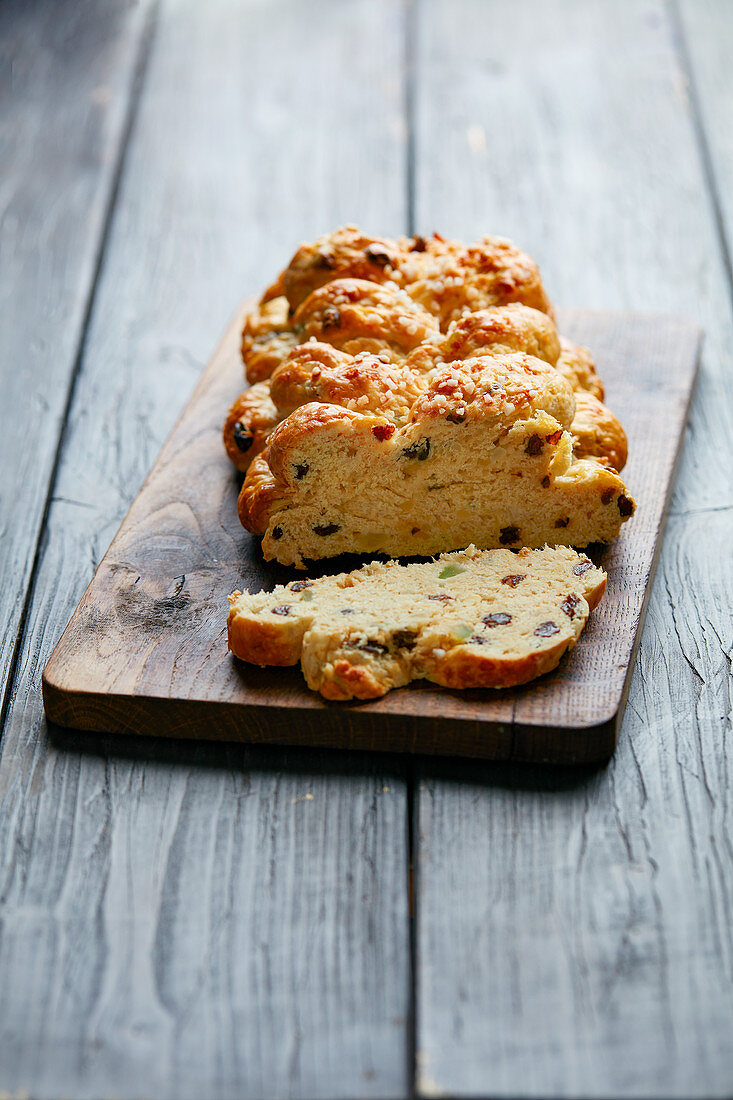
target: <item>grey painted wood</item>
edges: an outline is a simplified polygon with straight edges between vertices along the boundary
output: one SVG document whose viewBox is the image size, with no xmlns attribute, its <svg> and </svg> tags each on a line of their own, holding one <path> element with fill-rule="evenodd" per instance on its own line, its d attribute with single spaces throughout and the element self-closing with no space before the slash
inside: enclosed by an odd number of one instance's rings
<svg viewBox="0 0 733 1100">
<path fill-rule="evenodd" d="M 294 239 L 351 216 L 389 232 L 403 228 L 404 160 L 397 5 L 320 4 L 313 24 L 283 4 L 213 5 L 213 23 L 188 4 L 165 7 L 108 253 L 20 657 L 0 764 L 0 1088 L 34 1095 L 401 1095 L 407 1088 L 404 782 L 383 763 L 273 753 L 59 740 L 51 747 L 40 718 L 40 668 L 232 307 L 278 264 Z M 699 318 L 709 332 L 703 374 L 619 752 L 608 771 L 588 774 L 498 767 L 421 774 L 418 890 L 420 1090 L 470 1094 L 724 1094 L 730 1091 L 730 797 L 726 795 L 730 636 L 721 620 L 729 565 L 730 489 L 718 456 L 727 445 L 729 320 L 719 247 L 665 8 L 652 4 L 563 4 L 546 14 L 540 4 L 431 7 L 419 29 L 418 223 L 470 235 L 485 228 L 513 234 L 540 257 L 554 296 L 565 304 L 669 309 Z"/>
<path fill-rule="evenodd" d="M 61 430 L 133 92 L 133 79 L 144 38 L 150 6 L 147 0 L 135 6 L 118 0 L 101 5 L 86 1 L 73 4 L 7 2 L 0 5 L 0 63 L 3 107 L 0 117 L 0 208 L 0 332 L 2 336 L 2 395 L 0 399 L 0 522 L 4 535 L 0 542 L 0 577 L 13 580 L 3 586 L 0 609 L 0 710 L 21 621 Z"/>
<path fill-rule="evenodd" d="M 723 257 L 668 10 L 659 3 L 564 1 L 556 4 L 436 0 L 423 5 L 417 36 L 415 201 L 418 228 L 472 236 L 486 230 L 511 235 L 540 259 L 549 291 L 559 304 L 668 310 L 698 320 L 707 332 L 703 365 L 665 541 L 617 754 L 606 770 L 582 773 L 513 767 L 422 767 L 417 793 L 417 1087 L 420 1095 L 499 1096 L 729 1096 L 733 1074 L 733 943 L 731 939 L 730 626 L 725 590 L 731 573 L 730 384 L 731 320 Z"/>
<path fill-rule="evenodd" d="M 353 218 L 397 232 L 405 222 L 401 6 L 390 2 L 249 3 L 163 2 L 97 290 L 47 523 L 0 759 L 0 1089 L 37 1097 L 325 1097 L 402 1096 L 410 1089 L 406 783 L 398 765 L 365 758 L 164 745 L 153 751 L 132 743 L 50 740 L 41 712 L 39 672 L 231 312 L 244 294 L 266 284 L 300 238 Z"/>
<path fill-rule="evenodd" d="M 686 90 L 701 130 L 701 138 L 717 205 L 721 227 L 725 235 L 729 260 L 733 250 L 733 196 L 731 185 L 733 174 L 733 75 L 731 64 L 733 53 L 733 14 L 727 0 L 676 0 L 671 9 L 678 23 L 681 50 L 685 66 Z"/>
</svg>

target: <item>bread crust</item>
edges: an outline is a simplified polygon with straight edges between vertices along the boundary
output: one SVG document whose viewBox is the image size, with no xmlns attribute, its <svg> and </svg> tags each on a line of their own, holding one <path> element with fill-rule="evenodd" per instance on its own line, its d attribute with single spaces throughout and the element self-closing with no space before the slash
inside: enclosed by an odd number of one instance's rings
<svg viewBox="0 0 733 1100">
<path fill-rule="evenodd" d="M 560 341 L 552 318 L 545 313 L 521 303 L 511 303 L 464 314 L 450 326 L 440 345 L 440 353 L 445 362 L 463 360 L 490 352 L 496 353 L 520 351 L 555 365 L 560 354 Z"/>
<path fill-rule="evenodd" d="M 433 682 L 445 687 L 461 690 L 472 688 L 509 688 L 522 685 L 552 670 L 571 646 L 571 640 L 565 638 L 555 646 L 540 653 L 528 654 L 510 661 L 478 654 L 467 646 L 457 647 L 437 663 L 427 678 Z"/>
<path fill-rule="evenodd" d="M 253 458 L 263 450 L 270 432 L 280 419 L 280 415 L 271 398 L 270 387 L 265 381 L 251 386 L 238 397 L 230 409 L 223 428 L 223 437 L 226 453 L 236 468 L 242 472 L 247 470 Z"/>
<path fill-rule="evenodd" d="M 270 666 L 282 667 L 296 665 L 300 659 L 304 629 L 297 629 L 283 630 L 278 623 L 260 622 L 254 631 L 246 621 L 231 615 L 228 627 L 228 648 L 241 660 L 261 667 Z M 242 594 L 236 591 L 230 599 L 238 597 Z"/>
<path fill-rule="evenodd" d="M 283 291 L 292 310 L 296 309 L 315 291 L 335 279 L 352 278 L 380 283 L 391 279 L 394 271 L 399 265 L 406 250 L 401 244 L 387 238 L 365 236 L 356 226 L 350 225 L 320 237 L 315 242 L 302 242 L 281 277 Z"/>
<path fill-rule="evenodd" d="M 571 428 L 575 443 L 574 453 L 579 457 L 593 457 L 603 464 L 619 472 L 624 468 L 628 455 L 628 446 L 626 434 L 619 420 L 599 399 L 589 392 L 578 392 L 575 399 L 576 405 L 575 414 Z"/>
<path fill-rule="evenodd" d="M 363 352 L 384 352 L 397 363 L 430 336 L 438 335 L 438 328 L 434 318 L 393 283 L 383 286 L 365 280 L 339 279 L 316 290 L 303 302 L 294 315 L 293 323 L 303 334 L 303 338 L 324 341 L 353 355 Z"/>
<path fill-rule="evenodd" d="M 384 682 L 377 679 L 370 670 L 362 666 L 352 665 L 347 659 L 341 659 L 334 664 L 327 677 L 319 683 L 318 689 L 325 698 L 332 701 L 345 701 L 353 698 L 364 700 L 378 698 L 384 695 L 389 689 Z"/>
<path fill-rule="evenodd" d="M 532 258 L 506 238 L 486 236 L 468 246 L 455 242 L 441 242 L 434 250 L 429 248 L 419 257 L 402 266 L 402 284 L 413 299 L 438 318 L 442 332 L 465 312 L 517 302 L 553 316 L 552 306 L 542 284 L 538 267 Z"/>
<path fill-rule="evenodd" d="M 238 498 L 238 513 L 241 524 L 251 533 L 261 535 L 267 530 L 281 495 L 268 463 L 262 454 L 252 461 Z"/>
<path fill-rule="evenodd" d="M 271 381 L 271 394 L 279 416 L 284 419 L 302 405 L 315 401 L 349 408 L 355 411 L 375 411 L 396 423 L 406 420 L 412 406 L 428 384 L 426 375 L 407 364 L 393 364 L 385 357 L 367 351 L 351 356 L 319 343 L 310 342 L 290 355 L 284 364 L 276 370 Z"/>
<path fill-rule="evenodd" d="M 241 351 L 246 370 L 246 377 L 250 383 L 256 383 L 270 377 L 273 370 L 281 363 L 288 353 L 299 341 L 299 334 L 293 326 L 290 318 L 287 300 L 280 296 L 273 299 L 264 300 L 246 314 L 242 332 Z"/>
<path fill-rule="evenodd" d="M 565 376 L 576 392 L 591 392 L 599 401 L 603 401 L 605 394 L 603 383 L 598 375 L 592 356 L 588 349 L 560 336 L 561 352 L 556 364 L 557 369 Z"/>
</svg>

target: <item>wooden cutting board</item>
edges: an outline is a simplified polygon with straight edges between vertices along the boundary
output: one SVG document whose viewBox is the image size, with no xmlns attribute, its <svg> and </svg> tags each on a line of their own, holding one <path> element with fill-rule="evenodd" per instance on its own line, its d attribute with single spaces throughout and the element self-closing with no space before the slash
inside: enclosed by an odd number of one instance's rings
<svg viewBox="0 0 733 1100">
<path fill-rule="evenodd" d="M 238 350 L 240 321 L 237 317 L 203 375 L 48 662 L 43 677 L 44 704 L 49 721 L 86 730 L 524 760 L 584 763 L 608 758 L 615 747 L 655 565 L 697 366 L 700 336 L 696 326 L 667 316 L 568 310 L 560 315 L 561 332 L 593 349 L 607 392 L 607 402 L 626 426 L 631 456 L 623 475 L 639 507 L 617 541 L 597 559 L 610 574 L 607 592 L 573 651 L 554 672 L 520 689 L 456 692 L 422 682 L 370 702 L 329 703 L 307 689 L 299 669 L 261 669 L 236 662 L 226 650 L 227 595 L 236 588 L 269 588 L 298 576 L 295 571 L 263 562 L 258 541 L 242 529 L 235 514 L 239 482 L 222 449 L 221 425 L 229 405 L 244 385 Z M 340 558 L 311 571 L 319 574 L 353 568 L 364 559 Z"/>
</svg>

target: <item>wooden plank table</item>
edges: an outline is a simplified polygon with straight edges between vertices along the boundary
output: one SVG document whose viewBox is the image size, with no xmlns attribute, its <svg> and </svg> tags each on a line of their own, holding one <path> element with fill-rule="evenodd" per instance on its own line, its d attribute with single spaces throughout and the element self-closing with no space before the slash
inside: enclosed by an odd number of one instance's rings
<svg viewBox="0 0 733 1100">
<path fill-rule="evenodd" d="M 728 1096 L 733 1083 L 733 895 L 730 782 L 731 370 L 731 135 L 733 25 L 727 0 L 556 0 L 315 0 L 160 0 L 62 5 L 40 2 L 0 7 L 4 88 L 0 314 L 4 343 L 2 422 L 3 695 L 0 752 L 0 1095 L 34 1097 L 283 1097 Z M 440 229 L 467 239 L 489 230 L 513 237 L 537 257 L 552 297 L 561 305 L 661 311 L 696 320 L 707 333 L 700 379 L 618 751 L 608 768 L 576 770 L 111 738 L 48 730 L 42 715 L 39 672 L 237 302 L 281 267 L 296 242 L 349 219 L 380 233 Z"/>
</svg>

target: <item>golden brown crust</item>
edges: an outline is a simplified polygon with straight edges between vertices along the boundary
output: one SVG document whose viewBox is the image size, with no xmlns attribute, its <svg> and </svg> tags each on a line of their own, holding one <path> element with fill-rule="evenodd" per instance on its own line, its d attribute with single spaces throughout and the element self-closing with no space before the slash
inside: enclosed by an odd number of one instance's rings
<svg viewBox="0 0 733 1100">
<path fill-rule="evenodd" d="M 278 411 L 271 399 L 269 386 L 265 383 L 257 383 L 242 393 L 233 404 L 223 427 L 224 444 L 229 458 L 240 472 L 246 472 L 253 458 L 263 450 L 270 432 L 280 419 Z"/>
<path fill-rule="evenodd" d="M 375 411 L 395 421 L 404 420 L 415 400 L 425 388 L 426 381 L 421 373 L 406 366 L 392 364 L 387 355 L 362 352 L 353 356 L 318 342 L 311 341 L 290 354 L 284 364 L 276 370 L 271 380 L 271 395 L 281 417 L 285 417 L 304 404 L 315 401 L 354 409 Z"/>
<path fill-rule="evenodd" d="M 597 373 L 591 354 L 587 348 L 560 337 L 561 353 L 556 363 L 556 367 L 568 380 L 576 392 L 588 391 L 601 401 L 605 397 L 603 384 Z"/>
<path fill-rule="evenodd" d="M 392 361 L 400 361 L 430 335 L 437 334 L 437 327 L 433 318 L 393 284 L 382 286 L 364 280 L 341 279 L 329 283 L 311 294 L 296 311 L 292 322 L 303 332 L 305 338 L 326 342 L 353 355 L 363 352 L 386 352 Z"/>
<path fill-rule="evenodd" d="M 503 429 L 518 419 L 529 416 L 540 408 L 564 427 L 571 423 L 575 406 L 574 397 L 566 381 L 546 363 L 529 355 L 515 353 L 474 358 L 450 364 L 435 373 L 430 384 L 413 405 L 409 420 L 411 424 L 428 423 L 434 418 L 452 416 L 462 423 L 468 420 L 492 420 Z"/>
<path fill-rule="evenodd" d="M 251 463 L 238 498 L 238 515 L 243 526 L 253 534 L 262 535 L 267 529 L 273 508 L 280 496 L 279 489 L 264 455 L 259 455 Z"/>
<path fill-rule="evenodd" d="M 287 300 L 281 296 L 261 303 L 246 315 L 242 334 L 241 353 L 245 364 L 247 379 L 251 384 L 268 378 L 289 352 L 300 341 L 291 323 L 288 313 Z"/>
<path fill-rule="evenodd" d="M 575 441 L 574 453 L 579 457 L 593 457 L 607 466 L 620 472 L 626 464 L 628 453 L 627 437 L 620 422 L 608 408 L 590 392 L 576 392 L 575 398 L 576 406 L 575 415 L 570 429 Z"/>
<path fill-rule="evenodd" d="M 451 322 L 458 320 L 464 312 L 515 302 L 522 303 L 552 316 L 552 306 L 543 288 L 538 268 L 533 259 L 505 238 L 486 236 L 468 247 L 456 242 L 444 242 L 440 250 L 426 252 L 410 258 L 401 268 L 401 283 L 412 298 L 438 319 L 442 331 L 446 331 Z"/>
<path fill-rule="evenodd" d="M 440 237 L 391 239 L 364 236 L 356 226 L 347 226 L 301 247 L 246 320 L 241 348 L 249 381 L 257 381 L 269 376 L 291 347 L 305 338 L 297 316 L 309 298 L 334 282 L 357 281 L 405 291 L 415 307 L 422 307 L 443 331 L 466 312 L 508 303 L 522 303 L 553 316 L 535 261 L 510 242 L 500 237 L 486 237 L 468 246 Z M 385 339 L 384 333 L 356 335 L 362 342 L 351 351 L 376 350 L 368 341 Z M 312 335 L 333 343 L 316 319 Z M 412 320 L 411 311 L 401 311 Z"/>
<path fill-rule="evenodd" d="M 555 668 L 566 651 L 572 644 L 570 639 L 564 638 L 556 645 L 540 653 L 530 653 L 511 660 L 486 656 L 467 646 L 454 647 L 435 667 L 427 678 L 442 686 L 455 689 L 486 688 L 508 688 L 524 684 Z"/>
<path fill-rule="evenodd" d="M 329 677 L 323 680 L 319 688 L 322 695 L 332 701 L 344 701 L 354 698 L 363 700 L 381 697 L 390 689 L 390 685 L 383 679 L 378 679 L 370 669 L 360 665 L 353 665 L 344 657 L 334 663 Z"/>
<path fill-rule="evenodd" d="M 255 630 L 250 629 L 246 622 L 231 615 L 228 630 L 228 648 L 239 658 L 249 663 L 261 666 L 291 666 L 297 664 L 301 655 L 303 633 L 283 632 L 276 623 L 261 622 Z M 240 593 L 234 593 L 232 599 Z"/>
<path fill-rule="evenodd" d="M 318 376 L 322 370 L 341 376 L 353 363 L 353 356 L 339 350 L 326 343 L 313 340 L 294 349 L 272 375 L 270 382 L 271 397 L 282 419 L 297 408 L 315 399 L 311 381 L 314 373 Z"/>
<path fill-rule="evenodd" d="M 288 300 L 291 310 L 295 310 L 309 295 L 334 279 L 351 278 L 379 283 L 389 280 L 402 258 L 402 251 L 398 243 L 386 238 L 365 236 L 356 226 L 348 225 L 321 237 L 313 242 L 303 242 L 281 276 L 283 290 Z"/>
<path fill-rule="evenodd" d="M 462 360 L 484 354 L 520 351 L 555 365 L 560 353 L 560 342 L 553 320 L 546 314 L 518 302 L 466 314 L 451 325 L 439 346 L 441 355 L 446 362 Z"/>
</svg>

